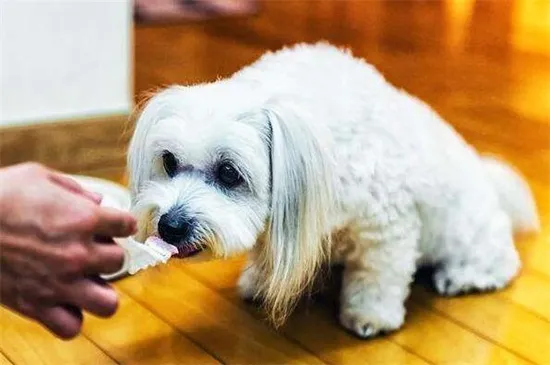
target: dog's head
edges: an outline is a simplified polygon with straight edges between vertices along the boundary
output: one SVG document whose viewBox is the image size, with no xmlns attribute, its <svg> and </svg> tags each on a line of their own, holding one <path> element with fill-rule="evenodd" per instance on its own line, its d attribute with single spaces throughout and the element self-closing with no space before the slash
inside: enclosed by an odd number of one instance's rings
<svg viewBox="0 0 550 365">
<path fill-rule="evenodd" d="M 214 255 L 223 257 L 250 250 L 262 278 L 258 294 L 264 300 L 273 321 L 280 323 L 299 295 L 307 286 L 326 252 L 333 202 L 332 168 L 327 145 L 311 111 L 300 109 L 296 103 L 264 99 L 223 82 L 186 87 L 173 87 L 158 93 L 149 100 L 139 114 L 129 151 L 128 160 L 134 211 L 139 221 L 138 239 L 143 240 L 152 234 L 177 247 L 181 256 L 188 256 L 203 250 L 210 250 Z"/>
</svg>

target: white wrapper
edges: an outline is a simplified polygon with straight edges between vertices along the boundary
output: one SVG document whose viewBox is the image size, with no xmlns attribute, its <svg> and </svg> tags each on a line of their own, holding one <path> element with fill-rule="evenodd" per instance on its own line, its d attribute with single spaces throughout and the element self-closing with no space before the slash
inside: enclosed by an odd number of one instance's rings
<svg viewBox="0 0 550 365">
<path fill-rule="evenodd" d="M 144 243 L 137 242 L 133 238 L 117 239 L 114 241 L 121 246 L 125 251 L 125 258 L 123 266 L 118 272 L 100 275 L 104 280 L 113 280 L 128 275 L 132 275 L 141 270 L 161 264 L 166 263 L 172 255 L 173 251 L 169 247 L 156 244 L 154 241 L 148 240 Z M 128 190 L 124 187 L 110 181 L 91 177 L 81 176 L 70 176 L 82 185 L 86 189 L 103 195 L 102 204 L 100 205 L 126 211 L 130 210 L 130 195 Z"/>
<path fill-rule="evenodd" d="M 100 275 L 104 280 L 114 280 L 129 275 L 133 275 L 139 271 L 147 268 L 167 263 L 171 256 L 177 253 L 177 248 L 164 242 L 156 237 L 150 237 L 143 243 L 137 241 L 131 238 L 120 239 L 118 238 L 114 241 L 121 246 L 125 251 L 125 258 L 123 266 L 118 272 Z M 101 205 L 125 211 L 129 211 L 131 203 L 129 191 L 125 187 L 107 180 L 83 176 L 70 176 L 82 185 L 87 190 L 102 194 L 103 198 Z M 198 261 L 210 260 L 212 256 L 210 251 L 206 250 L 185 260 Z"/>
</svg>

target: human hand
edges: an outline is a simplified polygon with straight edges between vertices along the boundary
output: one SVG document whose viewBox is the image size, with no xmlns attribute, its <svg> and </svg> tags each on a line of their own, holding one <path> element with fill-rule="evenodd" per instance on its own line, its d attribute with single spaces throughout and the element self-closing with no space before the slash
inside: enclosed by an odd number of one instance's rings
<svg viewBox="0 0 550 365">
<path fill-rule="evenodd" d="M 123 265 L 124 251 L 110 239 L 98 239 L 98 237 L 126 237 L 136 232 L 136 221 L 128 213 L 98 206 L 102 197 L 86 191 L 73 180 L 37 164 L 28 163 L 0 169 L 0 303 L 42 324 L 59 337 L 69 339 L 79 334 L 82 323 L 82 310 L 106 318 L 116 311 L 118 301 L 116 292 L 106 284 L 100 281 L 98 274 L 115 272 Z"/>
</svg>

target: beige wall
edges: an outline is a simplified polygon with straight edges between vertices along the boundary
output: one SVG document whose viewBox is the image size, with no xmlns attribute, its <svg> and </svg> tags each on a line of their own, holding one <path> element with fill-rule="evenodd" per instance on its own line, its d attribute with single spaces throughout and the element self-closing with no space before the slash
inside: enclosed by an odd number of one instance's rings
<svg viewBox="0 0 550 365">
<path fill-rule="evenodd" d="M 0 126 L 26 124 L 68 119 L 77 119 L 86 117 L 127 113 L 131 107 L 131 33 L 131 0 L 1 0 L 0 5 Z"/>
</svg>

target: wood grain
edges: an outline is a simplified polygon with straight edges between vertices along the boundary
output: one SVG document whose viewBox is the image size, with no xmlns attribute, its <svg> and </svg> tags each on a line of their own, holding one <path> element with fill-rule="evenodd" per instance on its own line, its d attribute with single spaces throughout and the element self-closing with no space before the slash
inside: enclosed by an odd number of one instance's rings
<svg viewBox="0 0 550 365">
<path fill-rule="evenodd" d="M 12 365 L 12 363 L 4 354 L 0 352 L 0 365 Z"/>
<path fill-rule="evenodd" d="M 71 173 L 92 171 L 97 169 L 120 168 L 125 165 L 126 148 L 130 134 L 127 130 L 127 115 L 88 119 L 15 127 L 8 127 L 0 128 L 0 167 L 28 161 L 37 161 L 56 169 Z"/>
<path fill-rule="evenodd" d="M 66 364 L 99 365 L 117 364 L 116 362 L 84 336 L 80 336 L 70 342 L 64 342 L 54 337 L 44 329 L 36 324 L 20 317 L 3 308 L 0 308 L 1 337 L 0 350 L 15 364 L 49 364 L 53 365 Z"/>
<path fill-rule="evenodd" d="M 338 326 L 337 293 L 325 293 L 301 304 L 285 326 L 276 331 L 265 322 L 263 313 L 254 305 L 240 301 L 234 287 L 245 258 L 200 263 L 176 261 L 120 281 L 116 286 L 121 294 L 120 312 L 109 321 L 86 317 L 83 335 L 73 342 L 61 342 L 46 334 L 44 330 L 12 314 L 2 315 L 1 361 L 14 364 L 71 363 L 197 364 L 201 363 L 270 364 L 303 363 L 356 364 L 550 364 L 550 26 L 550 1 L 525 0 L 495 1 L 471 0 L 410 1 L 370 0 L 284 1 L 263 1 L 258 16 L 159 26 L 140 26 L 135 29 L 135 88 L 136 102 L 148 91 L 164 85 L 210 81 L 229 75 L 267 51 L 292 43 L 324 39 L 349 48 L 381 70 L 388 80 L 432 105 L 464 138 L 481 152 L 500 155 L 523 172 L 534 192 L 543 224 L 540 234 L 516 239 L 523 265 L 522 272 L 509 288 L 496 293 L 449 298 L 437 297 L 424 282 L 415 284 L 408 308 L 407 320 L 402 331 L 369 341 L 361 341 Z M 0 130 L 0 165 L 33 159 L 67 170 L 125 182 L 123 155 L 127 137 L 121 137 L 124 120 L 55 125 L 34 130 Z"/>
<path fill-rule="evenodd" d="M 227 300 L 219 293 L 195 280 L 175 265 L 169 265 L 164 267 L 147 271 L 138 276 L 122 280 L 118 285 L 123 291 L 148 308 L 158 316 L 175 327 L 202 347 L 215 354 L 224 363 L 241 363 L 252 364 L 260 362 L 275 363 L 320 363 L 316 357 L 286 339 L 236 305 Z"/>
<path fill-rule="evenodd" d="M 183 359 L 190 363 L 203 364 L 220 364 L 217 360 L 196 344 L 151 312 L 126 295 L 121 293 L 119 310 L 116 315 L 108 320 L 87 316 L 83 330 L 84 334 L 119 363 L 130 364 L 177 364 Z"/>
<path fill-rule="evenodd" d="M 424 290 L 419 289 L 413 293 L 413 298 L 428 305 L 465 328 L 507 349 L 524 358 L 536 363 L 545 364 L 550 360 L 550 336 L 541 334 L 550 334 L 550 322 L 523 308 L 510 301 L 503 298 L 501 292 L 487 295 L 473 295 L 456 298 L 444 298 L 428 295 Z"/>
<path fill-rule="evenodd" d="M 327 308 L 326 301 L 303 308 L 299 308 L 283 329 L 286 336 L 293 339 L 329 363 L 350 363 L 355 358 L 377 359 L 373 363 L 420 363 L 421 359 L 433 363 L 441 363 L 448 364 L 457 363 L 512 364 L 529 363 L 517 355 L 470 331 L 426 306 L 410 301 L 408 305 L 408 315 L 405 327 L 394 335 L 365 344 L 365 340 L 360 340 L 338 328 L 334 311 Z M 183 269 L 189 272 L 198 279 L 225 295 L 230 300 L 244 308 L 250 308 L 237 296 L 235 284 L 244 262 L 241 257 L 231 261 L 215 263 L 211 262 L 191 264 L 181 263 Z"/>
</svg>

